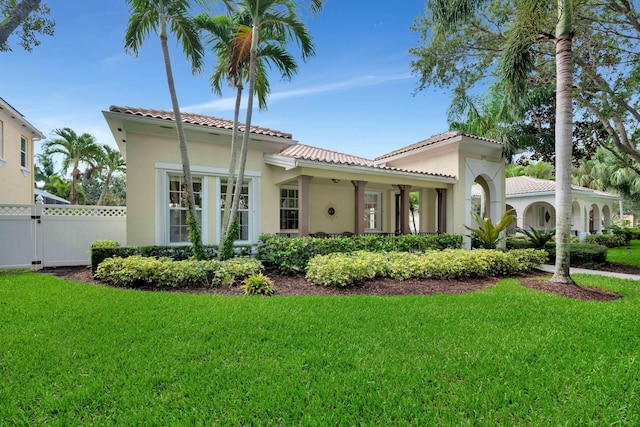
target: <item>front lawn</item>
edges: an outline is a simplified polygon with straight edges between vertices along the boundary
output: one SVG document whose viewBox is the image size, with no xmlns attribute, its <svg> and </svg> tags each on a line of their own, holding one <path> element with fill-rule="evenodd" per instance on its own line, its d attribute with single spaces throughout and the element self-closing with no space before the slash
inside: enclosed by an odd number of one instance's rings
<svg viewBox="0 0 640 427">
<path fill-rule="evenodd" d="M 63 281 L 45 274 L 0 273 L 0 425 L 499 425 L 638 425 L 640 421 L 640 287 L 638 282 L 575 274 L 579 284 L 607 288 L 625 297 L 613 302 L 583 302 L 520 287 L 515 280 L 507 278 L 488 290 L 458 295 L 383 297 L 368 296 L 328 297 L 235 297 L 127 290 Z"/>
<path fill-rule="evenodd" d="M 622 263 L 632 265 L 640 267 L 640 240 L 631 240 L 630 244 L 621 247 L 609 248 L 607 251 L 607 261 L 612 262 Z"/>
</svg>

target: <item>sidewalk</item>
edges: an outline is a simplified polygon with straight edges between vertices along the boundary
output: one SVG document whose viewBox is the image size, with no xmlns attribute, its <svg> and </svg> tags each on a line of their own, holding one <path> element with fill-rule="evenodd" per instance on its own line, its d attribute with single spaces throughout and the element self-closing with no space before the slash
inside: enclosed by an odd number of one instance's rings
<svg viewBox="0 0 640 427">
<path fill-rule="evenodd" d="M 606 276 L 618 278 L 623 279 L 640 280 L 640 275 L 636 275 L 623 273 L 619 273 L 606 271 L 602 271 L 579 268 L 570 267 L 570 274 L 586 274 Z M 537 268 L 545 272 L 554 273 L 555 269 L 555 265 L 550 265 L 544 264 Z"/>
</svg>

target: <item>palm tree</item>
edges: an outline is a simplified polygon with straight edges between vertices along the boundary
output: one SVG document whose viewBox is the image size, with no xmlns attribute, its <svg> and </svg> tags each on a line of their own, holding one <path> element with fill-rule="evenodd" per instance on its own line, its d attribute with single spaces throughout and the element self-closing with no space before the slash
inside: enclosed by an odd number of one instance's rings
<svg viewBox="0 0 640 427">
<path fill-rule="evenodd" d="M 100 166 L 106 173 L 106 174 L 102 190 L 96 205 L 100 206 L 102 203 L 106 194 L 114 172 L 126 172 L 126 164 L 119 150 L 114 149 L 107 145 L 103 145 L 102 148 L 103 152 L 100 159 Z"/>
<path fill-rule="evenodd" d="M 287 40 L 293 40 L 300 46 L 302 58 L 305 59 L 314 54 L 315 50 L 306 26 L 295 16 L 301 5 L 299 1 L 291 0 L 241 0 L 237 3 L 239 15 L 245 14 L 250 18 L 251 28 L 250 36 L 242 46 L 246 48 L 248 43 L 249 51 L 249 84 L 245 125 L 236 180 L 227 227 L 222 237 L 226 239 L 230 232 L 234 221 L 236 220 L 246 164 L 253 108 L 253 99 L 256 85 L 259 47 L 261 43 L 261 37 L 264 33 L 282 35 Z M 309 0 L 309 5 L 311 12 L 316 13 L 321 10 L 324 0 Z"/>
<path fill-rule="evenodd" d="M 506 34 L 499 70 L 506 89 L 507 100 L 511 105 L 520 107 L 527 91 L 527 80 L 534 67 L 534 55 L 532 49 L 535 43 L 546 40 L 554 42 L 556 51 L 556 122 L 555 126 L 556 170 L 557 191 L 556 196 L 556 242 L 557 254 L 554 274 L 551 280 L 560 283 L 573 283 L 569 273 L 569 246 L 571 238 L 571 175 L 573 114 L 572 109 L 572 44 L 573 0 L 558 0 L 555 35 L 545 34 L 543 30 L 548 23 L 552 3 L 544 1 L 520 1 L 516 2 L 516 18 Z M 428 6 L 432 12 L 435 24 L 434 31 L 446 34 L 452 30 L 460 23 L 469 19 L 482 4 L 486 4 L 488 0 L 430 0 Z"/>
<path fill-rule="evenodd" d="M 196 208 L 192 177 L 185 134 L 175 87 L 168 46 L 168 25 L 182 46 L 184 53 L 191 62 L 193 73 L 201 70 L 203 63 L 203 48 L 193 21 L 187 16 L 191 1 L 185 0 L 127 0 L 130 6 L 130 16 L 125 37 L 125 49 L 137 56 L 142 43 L 149 33 L 154 32 L 158 34 L 162 50 L 168 86 L 175 120 L 185 182 L 188 208 L 187 220 L 190 232 L 189 237 L 193 247 L 194 255 L 199 259 L 204 259 L 206 255 L 202 243 L 200 228 L 196 219 Z"/>
<path fill-rule="evenodd" d="M 218 95 L 222 95 L 222 84 L 226 81 L 236 89 L 236 99 L 234 113 L 230 162 L 227 183 L 227 189 L 234 188 L 235 172 L 237 168 L 239 115 L 244 84 L 248 79 L 249 48 L 251 37 L 250 16 L 244 14 L 226 15 L 213 17 L 204 13 L 197 16 L 194 20 L 197 26 L 209 34 L 209 42 L 217 58 L 217 62 L 210 79 L 213 91 Z M 270 92 L 270 86 L 267 76 L 267 65 L 275 67 L 280 73 L 282 78 L 289 79 L 297 72 L 297 64 L 293 56 L 285 50 L 286 38 L 283 33 L 269 33 L 263 30 L 260 36 L 261 40 L 257 54 L 255 94 L 257 95 L 259 108 L 265 110 L 267 97 Z M 230 209 L 232 202 L 232 190 L 226 192 L 221 230 L 227 230 Z"/>
<path fill-rule="evenodd" d="M 95 165 L 100 156 L 101 148 L 96 142 L 94 137 L 87 133 L 79 135 L 70 128 L 59 128 L 52 132 L 59 137 L 45 143 L 44 148 L 45 152 L 50 155 L 55 154 L 60 154 L 63 156 L 62 161 L 62 170 L 66 172 L 71 168 L 71 187 L 69 197 L 70 204 L 79 204 L 78 184 L 81 173 L 79 168 L 81 164 L 91 167 Z"/>
</svg>

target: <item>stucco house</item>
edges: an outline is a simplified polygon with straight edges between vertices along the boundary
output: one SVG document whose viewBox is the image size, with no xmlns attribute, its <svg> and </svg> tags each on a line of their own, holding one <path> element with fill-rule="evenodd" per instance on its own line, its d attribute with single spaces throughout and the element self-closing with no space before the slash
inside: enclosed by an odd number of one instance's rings
<svg viewBox="0 0 640 427">
<path fill-rule="evenodd" d="M 256 243 L 262 233 L 280 233 L 303 236 L 315 233 L 409 233 L 409 193 L 418 191 L 420 198 L 419 233 L 465 233 L 463 224 L 471 224 L 471 189 L 475 181 L 481 183 L 487 195 L 486 212 L 493 218 L 501 218 L 505 209 L 504 162 L 501 156 L 502 146 L 497 142 L 456 132 L 448 132 L 370 159 L 301 144 L 285 132 L 252 126 L 242 200 L 239 214 L 241 227 L 239 243 Z M 127 165 L 127 243 L 133 245 L 158 244 L 184 244 L 187 240 L 186 210 L 182 201 L 182 171 L 173 113 L 169 111 L 115 106 L 103 113 Z M 183 116 L 204 243 L 219 244 L 221 216 L 228 170 L 232 125 L 231 121 L 203 115 L 184 113 Z"/>
<path fill-rule="evenodd" d="M 21 204 L 28 204 L 33 203 L 34 197 L 34 141 L 44 139 L 44 135 L 26 120 L 24 116 L 7 102 L 0 97 L 0 203 Z"/>
<path fill-rule="evenodd" d="M 549 230 L 555 228 L 555 204 L 556 182 L 551 180 L 546 180 L 525 176 L 506 178 L 506 196 L 507 210 L 513 209 L 517 218 L 517 225 L 525 229 L 534 228 L 540 230 Z M 621 215 L 621 199 L 619 195 L 595 190 L 580 186 L 572 185 L 572 232 L 576 235 L 582 237 L 587 234 L 600 233 L 607 227 L 611 225 L 614 214 Z"/>
</svg>

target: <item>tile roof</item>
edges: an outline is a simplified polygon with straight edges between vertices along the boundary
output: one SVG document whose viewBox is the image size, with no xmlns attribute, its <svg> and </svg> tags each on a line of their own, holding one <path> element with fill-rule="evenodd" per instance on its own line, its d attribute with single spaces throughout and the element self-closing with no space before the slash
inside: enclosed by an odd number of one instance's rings
<svg viewBox="0 0 640 427">
<path fill-rule="evenodd" d="M 505 182 L 506 188 L 506 195 L 527 194 L 535 193 L 552 192 L 556 192 L 556 181 L 541 179 L 528 176 L 520 176 L 514 177 L 506 178 Z M 592 193 L 593 194 L 607 196 L 617 196 L 617 195 L 580 186 L 572 185 L 572 190 Z"/>
<path fill-rule="evenodd" d="M 403 169 L 386 166 L 378 165 L 372 160 L 360 157 L 337 152 L 307 145 L 303 144 L 298 144 L 287 147 L 277 154 L 299 160 L 305 160 L 314 161 L 331 164 L 357 166 L 386 171 L 393 171 L 418 174 L 448 178 L 455 178 L 455 176 L 435 173 L 430 173 L 423 171 Z"/>
<path fill-rule="evenodd" d="M 215 117 L 185 112 L 181 112 L 183 123 L 198 125 L 227 130 L 232 130 L 233 126 L 233 121 Z M 121 113 L 144 117 L 173 121 L 175 120 L 173 111 L 150 109 L 139 108 L 124 106 L 117 106 L 113 105 L 108 108 L 112 112 Z M 282 138 L 287 139 L 292 139 L 291 133 L 286 133 L 275 130 L 255 126 L 251 126 L 251 133 L 256 134 Z M 240 132 L 244 132 L 244 125 L 240 123 L 239 128 Z"/>
<path fill-rule="evenodd" d="M 501 145 L 498 141 L 466 134 L 460 131 L 449 131 L 444 133 L 436 135 L 424 140 L 377 157 L 374 159 L 377 161 L 421 148 L 459 136 L 464 136 L 478 140 L 489 142 Z"/>
</svg>

